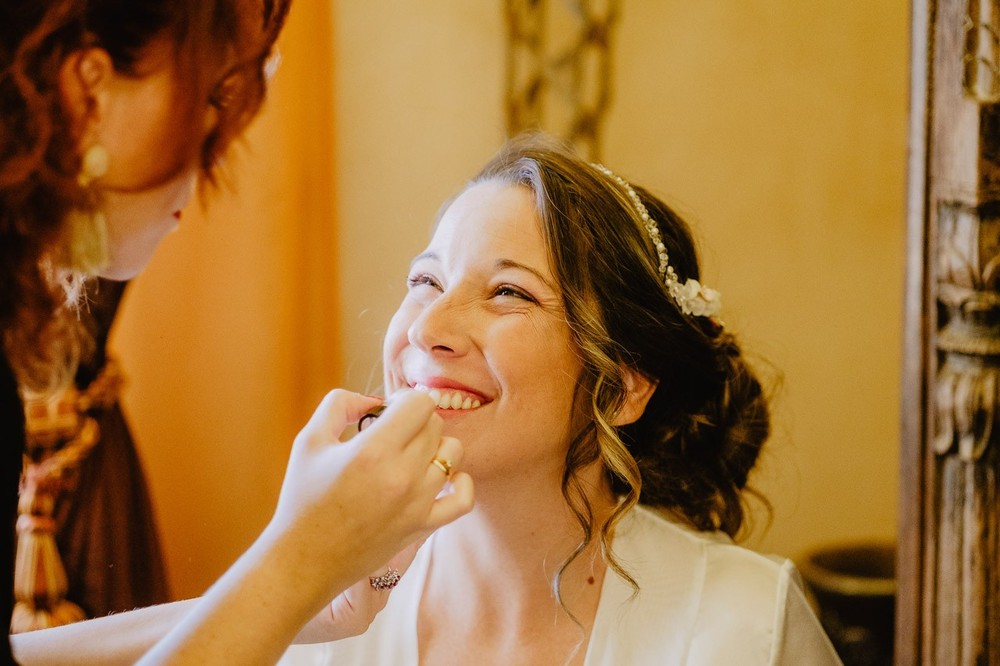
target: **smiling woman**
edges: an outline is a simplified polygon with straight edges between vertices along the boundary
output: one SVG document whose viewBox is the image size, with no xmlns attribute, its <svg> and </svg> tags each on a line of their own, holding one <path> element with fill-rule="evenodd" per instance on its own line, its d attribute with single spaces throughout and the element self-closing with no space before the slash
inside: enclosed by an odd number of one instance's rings
<svg viewBox="0 0 1000 666">
<path fill-rule="evenodd" d="M 529 189 L 490 182 L 468 189 L 451 204 L 440 221 L 430 247 L 411 265 L 408 293 L 388 327 L 385 341 L 386 391 L 407 387 L 424 387 L 439 394 L 438 410 L 453 435 L 467 442 L 478 441 L 464 461 L 467 470 L 476 477 L 480 494 L 502 470 L 533 485 L 535 474 L 559 474 L 561 455 L 550 448 L 567 439 L 575 383 L 581 369 L 561 300 L 540 233 L 531 193 Z"/>
<path fill-rule="evenodd" d="M 835 664 L 840 663 L 804 597 L 793 564 L 739 547 L 732 541 L 743 525 L 743 496 L 750 473 L 770 430 L 763 388 L 743 359 L 735 337 L 714 315 L 722 304 L 718 293 L 700 284 L 698 263 L 687 225 L 658 199 L 600 166 L 589 164 L 544 136 L 527 135 L 508 144 L 443 212 L 428 247 L 411 264 L 407 293 L 387 329 L 383 352 L 387 392 L 410 387 L 434 393 L 446 433 L 460 437 L 465 445 L 463 465 L 478 485 L 474 512 L 433 534 L 366 635 L 316 647 L 293 647 L 286 655 L 286 663 L 367 664 L 476 663 L 615 664 Z"/>
</svg>

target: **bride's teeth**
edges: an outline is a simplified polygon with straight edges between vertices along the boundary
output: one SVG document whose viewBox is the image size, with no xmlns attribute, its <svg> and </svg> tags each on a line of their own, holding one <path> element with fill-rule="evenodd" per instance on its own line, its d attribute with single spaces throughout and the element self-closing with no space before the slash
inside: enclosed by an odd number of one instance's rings
<svg viewBox="0 0 1000 666">
<path fill-rule="evenodd" d="M 424 392 L 437 404 L 438 408 L 456 410 L 460 409 L 465 410 L 478 408 L 481 404 L 479 400 L 468 397 L 463 398 L 460 392 L 444 392 L 439 389 L 430 389 L 422 385 L 417 384 L 413 388 Z"/>
</svg>

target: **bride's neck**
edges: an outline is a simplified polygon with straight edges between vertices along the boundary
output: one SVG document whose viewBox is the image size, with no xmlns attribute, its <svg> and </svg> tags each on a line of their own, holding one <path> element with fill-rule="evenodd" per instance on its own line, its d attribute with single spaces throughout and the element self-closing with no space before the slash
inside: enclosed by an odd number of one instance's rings
<svg viewBox="0 0 1000 666">
<path fill-rule="evenodd" d="M 579 520 L 568 505 L 557 484 L 503 484 L 477 486 L 477 505 L 472 513 L 439 531 L 433 542 L 433 566 L 435 570 L 448 572 L 448 579 L 467 590 L 474 589 L 484 593 L 526 597 L 551 596 L 553 582 L 558 573 L 562 578 L 560 587 L 567 601 L 575 595 L 570 591 L 585 588 L 602 580 L 604 567 L 599 548 L 599 527 L 615 507 L 610 491 L 602 490 L 599 477 L 583 486 L 596 489 L 587 496 L 593 515 L 591 523 L 595 527 L 592 539 L 567 568 L 562 567 L 584 540 L 584 531 Z"/>
<path fill-rule="evenodd" d="M 431 542 L 430 565 L 422 597 L 418 625 L 421 664 L 462 664 L 468 654 L 484 655 L 482 664 L 537 663 L 582 664 L 596 613 L 606 569 L 596 533 L 586 547 L 568 565 L 564 565 L 584 539 L 583 529 L 561 492 L 558 472 L 547 479 L 509 478 L 491 483 L 489 479 L 477 479 L 475 511 L 438 531 Z M 587 498 L 593 514 L 591 525 L 601 526 L 614 507 L 613 497 L 597 471 L 581 476 L 581 487 L 592 489 Z M 558 599 L 553 590 L 558 576 Z"/>
</svg>

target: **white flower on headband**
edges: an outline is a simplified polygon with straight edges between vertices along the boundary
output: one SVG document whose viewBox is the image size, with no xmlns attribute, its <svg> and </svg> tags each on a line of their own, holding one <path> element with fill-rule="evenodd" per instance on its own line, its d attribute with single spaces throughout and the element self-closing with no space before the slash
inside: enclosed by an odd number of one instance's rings
<svg viewBox="0 0 1000 666">
<path fill-rule="evenodd" d="M 701 285 L 699 281 L 694 279 L 688 279 L 682 286 L 678 285 L 678 289 L 675 298 L 684 313 L 699 316 L 713 317 L 721 310 L 721 294 L 716 290 Z"/>
<path fill-rule="evenodd" d="M 669 263 L 669 256 L 661 237 L 657 223 L 649 214 L 647 209 L 634 189 L 627 181 L 600 164 L 593 164 L 592 166 L 619 184 L 625 191 L 642 221 L 646 231 L 657 253 L 659 262 L 658 272 L 669 294 L 684 314 L 695 316 L 714 317 L 721 308 L 721 293 L 703 285 L 697 280 L 690 278 L 681 284 L 674 268 Z M 713 320 L 717 326 L 722 324 L 716 320 Z"/>
</svg>

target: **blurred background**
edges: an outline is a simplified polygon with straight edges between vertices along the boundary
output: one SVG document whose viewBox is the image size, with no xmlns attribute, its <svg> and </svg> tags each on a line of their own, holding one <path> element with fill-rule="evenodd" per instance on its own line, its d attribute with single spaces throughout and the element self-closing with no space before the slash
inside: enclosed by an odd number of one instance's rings
<svg viewBox="0 0 1000 666">
<path fill-rule="evenodd" d="M 267 106 L 229 165 L 232 186 L 208 195 L 209 207 L 192 206 L 146 272 L 131 284 L 111 341 L 127 378 L 123 402 L 151 488 L 172 593 L 177 599 L 199 594 L 246 548 L 271 515 L 292 439 L 328 388 L 378 392 L 381 334 L 403 292 L 408 260 L 425 246 L 436 212 L 501 144 L 506 134 L 505 101 L 507 42 L 503 2 L 486 0 L 360 1 L 296 0 L 280 45 L 282 59 Z M 601 161 L 658 194 L 687 216 L 700 240 L 706 282 L 724 293 L 723 317 L 761 369 L 775 379 L 775 433 L 751 482 L 774 506 L 770 516 L 757 505 L 748 546 L 796 558 L 828 544 L 895 538 L 910 5 L 904 0 L 741 0 L 623 0 L 608 50 L 612 94 L 601 134 Z"/>
</svg>

